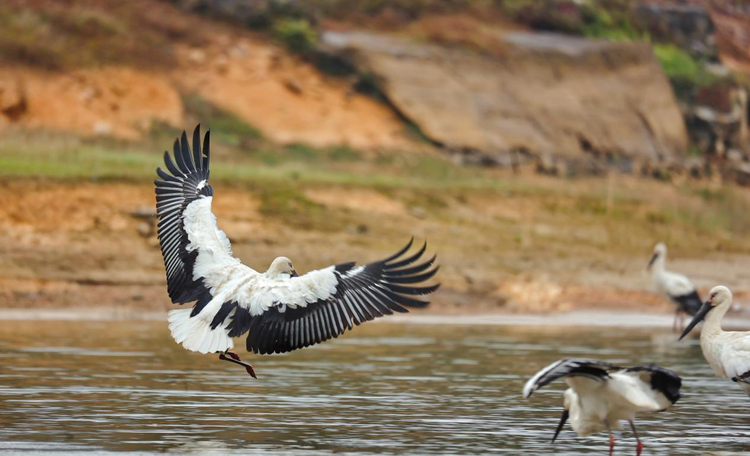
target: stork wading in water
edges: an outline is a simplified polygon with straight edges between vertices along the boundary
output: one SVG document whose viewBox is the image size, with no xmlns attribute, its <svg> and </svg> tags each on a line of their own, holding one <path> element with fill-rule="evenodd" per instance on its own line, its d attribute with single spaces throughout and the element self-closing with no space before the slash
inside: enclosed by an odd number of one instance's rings
<svg viewBox="0 0 750 456">
<path fill-rule="evenodd" d="M 613 454 L 615 441 L 612 431 L 619 428 L 621 420 L 628 421 L 637 441 L 637 455 L 641 454 L 643 446 L 637 434 L 634 422 L 637 412 L 653 412 L 665 410 L 680 399 L 681 378 L 673 371 L 653 365 L 624 368 L 600 361 L 587 359 L 562 359 L 546 367 L 533 376 L 525 385 L 523 391 L 524 398 L 529 398 L 535 391 L 560 378 L 564 378 L 569 387 L 564 393 L 564 409 L 559 423 L 551 442 L 554 442 L 568 419 L 578 436 L 584 437 L 604 430 L 608 430 L 610 442 L 609 455 Z"/>
<path fill-rule="evenodd" d="M 667 252 L 667 248 L 665 244 L 660 242 L 654 248 L 652 257 L 648 264 L 651 274 L 653 288 L 676 305 L 676 309 L 675 318 L 673 324 L 673 331 L 677 331 L 682 330 L 685 313 L 694 316 L 702 306 L 702 301 L 696 290 L 692 282 L 684 275 L 666 270 L 665 267 Z"/>
<path fill-rule="evenodd" d="M 723 378 L 729 378 L 735 382 L 750 396 L 750 332 L 732 331 L 724 331 L 721 326 L 722 320 L 732 305 L 733 297 L 731 292 L 726 286 L 717 286 L 709 291 L 709 297 L 681 335 L 680 340 L 686 336 L 699 322 L 705 320 L 700 339 L 701 348 L 704 356 L 718 377 Z"/>
<path fill-rule="evenodd" d="M 426 244 L 415 253 L 407 256 L 413 242 L 388 258 L 361 266 L 352 262 L 335 265 L 299 276 L 290 260 L 285 257 L 276 258 L 265 273 L 258 273 L 233 256 L 229 240 L 218 227 L 211 209 L 213 190 L 209 184 L 210 132 L 206 132 L 201 148 L 199 126 L 194 130 L 192 151 L 185 131 L 174 144 L 174 161 L 167 151 L 164 156 L 166 170 L 156 169 L 159 179 L 155 180 L 158 222 L 158 235 L 166 269 L 168 293 L 174 304 L 194 303 L 192 308 L 171 310 L 168 319 L 172 337 L 186 349 L 201 353 L 219 353 L 219 358 L 244 366 L 249 374 L 256 377 L 253 367 L 231 351 L 234 345 L 232 338 L 248 333 L 246 344 L 247 350 L 257 354 L 282 353 L 309 346 L 337 337 L 354 326 L 394 312 L 408 312 L 408 307 L 425 307 L 430 303 L 414 297 L 433 293 L 440 285 L 417 286 L 436 275 L 435 257 L 420 263 Z"/>
</svg>

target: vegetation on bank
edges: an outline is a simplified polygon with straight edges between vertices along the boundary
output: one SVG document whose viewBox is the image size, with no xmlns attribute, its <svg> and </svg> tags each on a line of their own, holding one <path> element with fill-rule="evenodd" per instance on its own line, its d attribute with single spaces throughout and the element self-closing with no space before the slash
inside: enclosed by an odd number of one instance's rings
<svg viewBox="0 0 750 456">
<path fill-rule="evenodd" d="M 350 197 L 350 188 L 379 193 L 402 205 L 410 216 L 433 221 L 436 230 L 445 231 L 454 226 L 502 236 L 504 245 L 524 245 L 531 236 L 535 244 L 566 254 L 573 248 L 592 248 L 628 254 L 645 239 L 662 238 L 685 253 L 727 249 L 749 251 L 744 239 L 750 229 L 750 196 L 742 189 L 706 181 L 663 183 L 626 176 L 574 179 L 540 177 L 531 171 L 514 174 L 510 171 L 457 165 L 431 152 L 408 153 L 386 150 L 365 152 L 341 147 L 315 148 L 299 144 L 280 146 L 258 137 L 249 149 L 243 139 L 250 125 L 213 136 L 212 183 L 218 187 L 242 187 L 258 197 L 262 215 L 296 227 L 336 232 L 345 229 L 358 229 L 357 213 L 310 198 L 309 191 L 339 192 L 342 200 Z M 0 175 L 3 179 L 26 178 L 47 181 L 133 182 L 149 186 L 157 166 L 162 166 L 162 151 L 168 148 L 178 131 L 161 125 L 144 141 L 134 143 L 105 139 L 88 139 L 62 134 L 16 131 L 6 132 L 0 140 Z"/>
<path fill-rule="evenodd" d="M 679 95 L 714 82 L 698 58 L 660 37 L 653 37 L 635 14 L 633 3 L 627 0 L 588 0 L 571 10 L 572 2 L 559 0 L 388 0 L 369 1 L 348 0 L 322 0 L 314 2 L 257 2 L 255 15 L 246 25 L 262 30 L 294 52 L 308 56 L 314 51 L 321 28 L 332 26 L 370 28 L 409 34 L 424 39 L 467 47 L 471 50 L 498 53 L 497 42 L 492 39 L 492 28 L 502 29 L 514 24 L 537 30 L 553 31 L 594 38 L 650 42 Z M 0 6 L 0 63 L 21 63 L 53 70 L 61 70 L 110 63 L 163 67 L 173 63 L 172 46 L 175 40 L 200 44 L 203 31 L 190 16 L 182 15 L 176 20 L 169 4 L 151 1 L 141 6 L 110 0 L 103 0 L 94 4 L 78 0 L 62 3 L 34 1 L 9 0 Z M 185 2 L 171 0 L 178 5 Z"/>
<path fill-rule="evenodd" d="M 411 35 L 417 38 L 444 44 L 463 46 L 470 50 L 498 54 L 502 52 L 493 33 L 514 24 L 540 31 L 551 31 L 591 38 L 619 41 L 637 41 L 650 43 L 666 74 L 672 83 L 679 98 L 686 99 L 699 89 L 716 83 L 719 78 L 706 70 L 702 59 L 681 48 L 664 36 L 654 36 L 634 10 L 636 4 L 628 0 L 588 0 L 580 4 L 562 0 L 422 0 L 417 1 L 397 0 L 362 1 L 354 0 L 323 0 L 316 2 L 269 2 L 274 6 L 258 13 L 262 19 L 252 24 L 259 28 L 272 30 L 275 37 L 291 51 L 306 55 L 314 48 L 318 37 L 318 27 L 337 26 L 377 29 Z"/>
<path fill-rule="evenodd" d="M 0 4 L 0 64 L 21 64 L 54 71 L 62 71 L 106 64 L 129 65 L 153 69 L 164 68 L 174 64 L 173 43 L 177 40 L 197 44 L 201 42 L 204 31 L 196 25 L 197 20 L 187 15 L 175 21 L 168 5 L 157 2 L 122 2 L 114 0 L 55 2 L 36 0 L 3 0 Z"/>
</svg>

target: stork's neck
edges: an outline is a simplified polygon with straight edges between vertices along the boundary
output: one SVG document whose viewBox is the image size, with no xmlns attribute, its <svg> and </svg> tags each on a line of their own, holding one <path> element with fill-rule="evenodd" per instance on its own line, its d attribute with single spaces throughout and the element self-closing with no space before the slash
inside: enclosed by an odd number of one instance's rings
<svg viewBox="0 0 750 456">
<path fill-rule="evenodd" d="M 272 279 L 279 279 L 286 276 L 289 276 L 289 274 L 280 270 L 272 265 L 264 274 L 267 278 Z"/>
<path fill-rule="evenodd" d="M 278 270 L 270 268 L 263 274 L 268 278 L 271 279 L 278 279 L 281 273 Z"/>
<path fill-rule="evenodd" d="M 660 255 L 654 262 L 652 265 L 651 270 L 653 276 L 657 276 L 663 274 L 665 270 L 665 255 Z"/>
<path fill-rule="evenodd" d="M 701 331 L 701 339 L 715 337 L 723 333 L 721 323 L 725 315 L 731 306 L 731 301 L 729 302 L 725 302 L 711 310 L 706 317 L 704 325 Z"/>
</svg>

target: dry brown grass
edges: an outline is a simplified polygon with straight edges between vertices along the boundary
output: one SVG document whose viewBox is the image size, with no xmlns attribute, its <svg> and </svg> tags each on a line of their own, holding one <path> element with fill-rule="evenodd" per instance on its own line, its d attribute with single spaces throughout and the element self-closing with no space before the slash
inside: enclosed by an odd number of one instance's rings
<svg viewBox="0 0 750 456">
<path fill-rule="evenodd" d="M 51 70 L 67 70 L 106 64 L 128 65 L 148 69 L 167 68 L 174 63 L 174 43 L 196 44 L 203 42 L 210 31 L 201 26 L 200 18 L 186 13 L 165 2 L 154 0 L 136 0 L 124 2 L 115 0 L 5 0 L 0 5 L 0 63 L 26 65 Z"/>
</svg>

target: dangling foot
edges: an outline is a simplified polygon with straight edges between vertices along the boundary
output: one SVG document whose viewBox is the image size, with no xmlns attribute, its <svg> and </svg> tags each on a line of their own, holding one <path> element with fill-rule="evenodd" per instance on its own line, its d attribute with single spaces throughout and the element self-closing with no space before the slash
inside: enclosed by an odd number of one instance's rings
<svg viewBox="0 0 750 456">
<path fill-rule="evenodd" d="M 228 351 L 223 352 L 219 354 L 219 359 L 227 361 L 243 366 L 246 370 L 249 375 L 257 379 L 257 376 L 252 366 L 248 363 L 241 361 L 239 355 L 236 353 L 232 352 Z M 225 356 L 229 354 L 229 357 Z"/>
<path fill-rule="evenodd" d="M 235 360 L 240 361 L 241 361 L 240 356 L 235 352 L 231 352 L 227 350 L 227 351 L 224 352 L 225 355 L 228 355 Z"/>
</svg>

